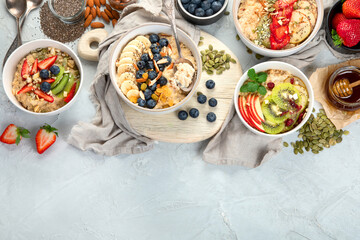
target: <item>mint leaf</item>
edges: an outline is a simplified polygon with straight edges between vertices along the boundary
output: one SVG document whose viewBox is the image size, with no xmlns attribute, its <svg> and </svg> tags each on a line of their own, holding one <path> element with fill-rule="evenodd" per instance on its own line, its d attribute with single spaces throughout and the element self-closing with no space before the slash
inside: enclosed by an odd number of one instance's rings
<svg viewBox="0 0 360 240">
<path fill-rule="evenodd" d="M 337 33 L 336 30 L 332 29 L 332 32 L 331 32 L 334 45 L 338 47 L 339 47 L 343 44 L 343 40 L 341 38 Z"/>
<path fill-rule="evenodd" d="M 260 94 L 264 96 L 265 94 L 266 96 L 267 91 L 265 87 L 261 85 L 262 86 L 259 86 L 258 90 L 257 90 Z"/>
<path fill-rule="evenodd" d="M 248 84 L 244 84 L 240 89 L 240 92 L 249 92 L 248 89 Z"/>
<path fill-rule="evenodd" d="M 247 75 L 248 73 L 248 76 L 250 79 L 255 81 L 257 79 L 257 75 L 254 69 L 252 67 L 250 70 L 249 68 Z"/>
<path fill-rule="evenodd" d="M 249 82 L 248 85 L 248 92 L 256 92 L 258 90 L 259 86 L 259 84 L 255 82 Z"/>
<path fill-rule="evenodd" d="M 260 83 L 265 82 L 267 78 L 267 73 L 263 72 L 261 72 L 257 74 L 258 76 L 257 82 Z"/>
</svg>

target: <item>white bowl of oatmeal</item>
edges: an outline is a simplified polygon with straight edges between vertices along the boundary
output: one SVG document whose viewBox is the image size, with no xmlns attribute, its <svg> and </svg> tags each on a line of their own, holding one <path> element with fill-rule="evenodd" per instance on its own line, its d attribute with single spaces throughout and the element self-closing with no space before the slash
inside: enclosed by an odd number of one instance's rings
<svg viewBox="0 0 360 240">
<path fill-rule="evenodd" d="M 235 89 L 234 96 L 234 103 L 237 114 L 243 124 L 252 132 L 259 135 L 271 137 L 281 137 L 297 131 L 304 125 L 311 115 L 314 103 L 314 94 L 310 83 L 307 77 L 297 68 L 292 65 L 283 62 L 275 61 L 270 61 L 258 64 L 246 71 L 240 79 Z"/>
<path fill-rule="evenodd" d="M 241 39 L 248 48 L 262 55 L 272 57 L 280 57 L 292 55 L 305 47 L 315 36 L 320 29 L 322 24 L 324 12 L 323 4 L 321 0 L 234 0 L 233 7 L 233 18 L 237 32 Z"/>
<path fill-rule="evenodd" d="M 114 87 L 119 95 L 128 105 L 134 109 L 144 113 L 157 114 L 164 114 L 174 111 L 179 108 L 189 100 L 196 90 L 200 80 L 201 74 L 201 59 L 196 44 L 186 33 L 179 29 L 177 29 L 183 56 L 191 62 L 193 66 L 187 63 L 181 63 L 177 65 L 177 73 L 174 72 L 174 62 L 178 58 L 178 54 L 175 42 L 170 25 L 159 23 L 157 24 L 145 24 L 130 31 L 115 45 L 110 61 L 110 76 Z M 180 89 L 193 85 L 191 92 L 186 92 Z"/>
<path fill-rule="evenodd" d="M 83 83 L 83 71 L 81 63 L 79 59 L 71 49 L 62 43 L 52 40 L 44 39 L 40 39 L 26 43 L 14 51 L 8 59 L 4 67 L 2 76 L 4 89 L 7 96 L 12 103 L 21 110 L 31 114 L 42 116 L 56 115 L 68 109 L 77 99 Z"/>
</svg>

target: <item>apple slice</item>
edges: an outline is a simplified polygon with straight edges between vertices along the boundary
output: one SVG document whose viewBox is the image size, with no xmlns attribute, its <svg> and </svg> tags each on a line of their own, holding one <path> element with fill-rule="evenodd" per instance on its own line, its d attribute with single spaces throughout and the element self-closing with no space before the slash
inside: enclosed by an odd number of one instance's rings
<svg viewBox="0 0 360 240">
<path fill-rule="evenodd" d="M 248 115 L 245 109 L 245 97 L 243 96 L 239 96 L 238 101 L 239 109 L 242 116 L 245 121 L 246 122 L 251 126 L 253 127 L 251 121 L 250 123 Z"/>
<path fill-rule="evenodd" d="M 265 121 L 264 118 L 263 114 L 261 109 L 260 98 L 259 96 L 254 96 L 252 100 L 252 109 L 253 113 L 260 123 Z"/>
<path fill-rule="evenodd" d="M 265 131 L 263 127 L 262 124 L 255 124 L 254 129 L 255 127 L 258 131 L 262 132 L 266 132 Z"/>
<path fill-rule="evenodd" d="M 260 122 L 253 113 L 252 109 L 251 105 L 252 107 L 252 99 L 254 95 L 250 94 L 249 94 L 246 99 L 246 109 L 248 114 L 251 121 L 252 123 L 253 121 L 254 125 L 259 124 L 261 124 L 261 120 Z"/>
</svg>

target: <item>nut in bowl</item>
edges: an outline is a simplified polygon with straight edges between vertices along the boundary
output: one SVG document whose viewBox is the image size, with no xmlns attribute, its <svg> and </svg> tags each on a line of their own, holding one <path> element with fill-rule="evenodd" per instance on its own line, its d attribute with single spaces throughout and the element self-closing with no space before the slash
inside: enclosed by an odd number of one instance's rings
<svg viewBox="0 0 360 240">
<path fill-rule="evenodd" d="M 113 86 L 122 99 L 133 108 L 144 113 L 166 113 L 174 111 L 187 102 L 195 92 L 200 79 L 201 71 L 201 63 L 200 56 L 195 43 L 183 32 L 178 29 L 178 33 L 183 56 L 191 62 L 194 67 L 187 63 L 178 63 L 176 73 L 174 64 L 175 60 L 179 58 L 174 38 L 170 26 L 166 24 L 146 24 L 139 27 L 135 28 L 124 36 L 116 46 L 110 61 L 110 74 Z M 193 86 L 190 92 L 184 92 L 181 87 L 185 87 Z"/>
<path fill-rule="evenodd" d="M 82 67 L 80 61 L 74 52 L 64 44 L 51 40 L 36 40 L 25 44 L 18 48 L 9 58 L 4 67 L 3 74 L 3 83 L 5 91 L 8 97 L 13 104 L 23 111 L 37 115 L 55 115 L 69 108 L 75 101 L 81 88 L 83 80 L 83 76 Z"/>
<path fill-rule="evenodd" d="M 321 26 L 323 18 L 323 6 L 321 0 L 235 0 L 233 6 L 233 16 L 236 29 L 241 39 L 247 47 L 260 54 L 271 57 L 278 57 L 287 56 L 295 53 L 304 47 L 315 37 Z"/>
<path fill-rule="evenodd" d="M 234 95 L 234 101 L 236 110 L 239 117 L 243 124 L 254 133 L 265 136 L 274 136 L 278 137 L 290 134 L 301 128 L 309 118 L 313 109 L 314 97 L 313 91 L 309 81 L 305 75 L 297 68 L 289 64 L 282 62 L 271 61 L 256 65 L 244 73 L 237 85 Z"/>
</svg>

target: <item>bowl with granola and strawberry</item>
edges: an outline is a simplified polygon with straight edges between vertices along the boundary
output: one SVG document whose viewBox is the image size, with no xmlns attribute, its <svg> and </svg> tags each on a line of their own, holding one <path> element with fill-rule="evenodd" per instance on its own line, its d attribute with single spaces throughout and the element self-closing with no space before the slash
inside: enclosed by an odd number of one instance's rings
<svg viewBox="0 0 360 240">
<path fill-rule="evenodd" d="M 237 85 L 234 94 L 234 102 L 238 117 L 247 128 L 254 133 L 265 136 L 279 137 L 290 134 L 301 128 L 310 117 L 314 102 L 314 94 L 310 83 L 307 77 L 297 68 L 287 63 L 275 61 L 270 61 L 256 65 L 244 73 Z"/>
<path fill-rule="evenodd" d="M 37 115 L 55 115 L 67 109 L 76 101 L 83 82 L 83 72 L 80 60 L 72 50 L 64 44 L 51 40 L 36 40 L 25 44 L 18 48 L 9 58 L 4 67 L 3 76 L 4 89 L 11 102 L 20 109 L 26 112 Z"/>
<path fill-rule="evenodd" d="M 291 55 L 299 51 L 307 45 L 315 36 L 320 29 L 322 24 L 324 11 L 322 0 L 235 0 L 233 6 L 233 16 L 236 29 L 241 39 L 247 47 L 262 55 L 272 57 L 279 57 Z"/>
</svg>

